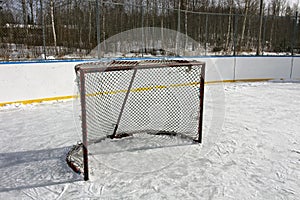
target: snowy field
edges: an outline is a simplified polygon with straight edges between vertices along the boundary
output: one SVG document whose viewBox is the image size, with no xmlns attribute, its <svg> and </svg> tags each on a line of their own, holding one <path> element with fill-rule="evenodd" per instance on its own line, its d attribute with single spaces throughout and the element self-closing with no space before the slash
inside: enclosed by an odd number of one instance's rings
<svg viewBox="0 0 300 200">
<path fill-rule="evenodd" d="M 213 121 L 209 116 L 214 107 L 209 97 L 205 99 L 205 131 L 202 145 L 197 144 L 144 150 L 105 153 L 100 156 L 90 156 L 91 180 L 84 182 L 81 176 L 74 173 L 67 165 L 65 161 L 65 155 L 70 147 L 81 139 L 72 101 L 48 104 L 21 106 L 11 106 L 0 108 L 0 199 L 175 199 L 269 199 L 288 199 L 295 200 L 300 198 L 300 83 L 276 83 L 266 82 L 264 83 L 229 83 L 224 85 L 224 104 L 225 114 L 220 114 L 219 119 L 213 115 Z M 207 85 L 207 91 L 214 91 L 215 85 Z M 213 128 L 221 121 L 221 127 Z"/>
</svg>

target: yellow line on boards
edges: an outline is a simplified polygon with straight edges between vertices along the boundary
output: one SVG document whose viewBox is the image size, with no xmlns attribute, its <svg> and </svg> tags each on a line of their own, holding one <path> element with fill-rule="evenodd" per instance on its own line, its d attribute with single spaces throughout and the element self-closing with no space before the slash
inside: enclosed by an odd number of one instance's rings
<svg viewBox="0 0 300 200">
<path fill-rule="evenodd" d="M 269 78 L 265 79 L 243 79 L 233 80 L 229 80 L 213 81 L 209 81 L 205 82 L 205 84 L 209 84 L 220 83 L 227 83 L 242 82 L 260 82 L 273 80 L 275 79 Z"/>
<path fill-rule="evenodd" d="M 53 101 L 66 100 L 75 98 L 79 97 L 76 95 L 72 95 L 68 96 L 64 96 L 45 98 L 26 100 L 24 100 L 8 102 L 0 102 L 0 107 L 13 104 L 25 104 L 40 103 L 48 101 Z M 140 92 L 147 91 L 155 89 L 161 89 L 172 88 L 189 86 L 193 86 L 199 84 L 199 82 L 191 82 L 189 83 L 185 83 L 166 85 L 168 86 L 161 85 L 146 87 L 140 88 L 136 88 L 129 90 L 132 92 Z M 240 80 L 232 80 L 212 81 L 208 81 L 204 83 L 206 84 L 224 83 L 241 82 L 256 82 L 274 80 L 272 79 L 242 79 Z M 113 91 L 110 91 L 98 92 L 91 94 L 87 94 L 88 97 L 96 96 L 107 95 L 122 93 L 126 93 L 128 91 L 126 90 L 117 90 Z"/>
<path fill-rule="evenodd" d="M 131 89 L 130 92 L 134 93 L 138 92 L 151 91 L 149 90 L 160 89 L 174 88 L 178 87 L 193 86 L 201 83 L 199 82 L 191 82 L 189 83 L 172 84 L 170 85 L 159 85 L 146 87 L 136 88 Z M 125 93 L 128 91 L 126 90 L 115 90 L 111 91 L 107 91 L 92 93 L 85 95 L 88 97 L 100 96 L 104 95 L 108 95 L 121 93 Z"/>
<path fill-rule="evenodd" d="M 8 102 L 0 102 L 0 107 L 1 107 L 12 104 L 25 104 L 23 105 L 27 104 L 40 103 L 48 101 L 54 101 L 65 100 L 75 98 L 77 97 L 77 95 L 73 95 L 71 96 L 62 96 L 58 97 L 42 98 L 38 99 L 24 100 Z"/>
</svg>

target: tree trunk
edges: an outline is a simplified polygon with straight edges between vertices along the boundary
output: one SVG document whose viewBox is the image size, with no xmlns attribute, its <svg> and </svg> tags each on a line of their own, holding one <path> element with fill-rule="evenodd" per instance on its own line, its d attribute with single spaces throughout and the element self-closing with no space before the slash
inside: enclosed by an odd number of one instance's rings
<svg viewBox="0 0 300 200">
<path fill-rule="evenodd" d="M 260 17 L 259 28 L 258 37 L 257 48 L 256 55 L 260 55 L 261 53 L 261 42 L 262 30 L 263 14 L 263 0 L 260 0 Z"/>
<path fill-rule="evenodd" d="M 103 39 L 103 44 L 104 52 L 106 52 L 106 40 L 105 42 L 106 35 L 106 31 L 105 27 L 106 21 L 105 13 L 106 15 L 104 3 L 102 7 L 103 8 L 102 11 L 102 25 Z M 122 16 L 121 19 L 122 21 Z M 102 2 L 101 3 L 102 5 Z"/>
<path fill-rule="evenodd" d="M 252 0 L 246 0 L 245 5 L 245 12 L 243 20 L 242 29 L 241 38 L 239 44 L 239 49 L 240 51 L 243 45 L 244 37 L 246 26 L 247 19 L 248 15 L 248 13 L 250 2 Z"/>
<path fill-rule="evenodd" d="M 33 4 L 33 0 L 31 0 L 29 1 L 30 9 L 30 22 L 28 23 L 33 24 L 34 24 L 34 15 Z"/>
<path fill-rule="evenodd" d="M 180 53 L 180 37 L 179 39 L 180 33 L 180 22 L 181 24 L 180 19 L 180 14 L 181 4 L 179 0 L 178 2 L 178 11 L 177 15 L 178 19 L 177 22 L 177 33 L 176 37 L 175 50 L 177 55 L 181 54 Z"/>
<path fill-rule="evenodd" d="M 160 21 L 161 31 L 161 48 L 164 49 L 165 49 L 164 38 L 164 22 L 165 10 L 165 6 L 166 6 L 164 2 L 162 5 L 162 9 Z"/>
<path fill-rule="evenodd" d="M 22 12 L 23 16 L 23 23 L 26 27 L 28 23 L 28 21 L 27 14 L 28 16 L 27 11 L 27 9 L 26 2 L 27 4 L 26 0 L 22 0 L 22 10 L 23 14 Z"/>
<path fill-rule="evenodd" d="M 231 27 L 232 22 L 233 4 L 234 0 L 230 0 L 230 4 L 229 13 L 228 19 L 227 32 L 226 37 L 225 50 L 227 51 L 229 47 L 229 41 L 231 33 L 231 29 L 232 25 Z"/>
<path fill-rule="evenodd" d="M 89 2 L 89 19 L 87 20 L 89 20 L 88 24 L 89 22 L 88 37 L 88 45 L 90 49 L 92 48 L 91 41 L 92 27 L 92 11 L 91 2 Z"/>
<path fill-rule="evenodd" d="M 275 26 L 276 16 L 277 15 L 279 14 L 280 6 L 280 2 L 277 1 L 279 0 L 274 0 L 272 3 L 272 17 L 271 28 L 269 46 L 271 50 L 273 47 L 273 38 L 275 30 Z"/>
<path fill-rule="evenodd" d="M 185 1 L 185 52 L 187 50 L 188 42 L 188 17 L 187 13 L 188 7 L 187 1 Z"/>
<path fill-rule="evenodd" d="M 51 22 L 53 37 L 54 44 L 56 56 L 58 54 L 57 49 L 57 39 L 55 26 L 54 15 L 54 3 L 53 1 L 55 0 L 50 0 L 50 8 Z"/>
</svg>

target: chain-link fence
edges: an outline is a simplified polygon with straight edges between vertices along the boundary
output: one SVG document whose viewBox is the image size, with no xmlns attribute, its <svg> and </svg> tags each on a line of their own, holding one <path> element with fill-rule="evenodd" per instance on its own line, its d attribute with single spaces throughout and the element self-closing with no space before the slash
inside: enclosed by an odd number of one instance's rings
<svg viewBox="0 0 300 200">
<path fill-rule="evenodd" d="M 58 59 L 83 58 L 93 58 L 96 54 L 89 54 L 96 48 L 99 52 L 96 56 L 125 56 L 130 52 L 137 56 L 148 54 L 156 55 L 158 50 L 149 43 L 145 43 L 142 49 L 132 49 L 130 45 L 114 55 L 105 53 L 109 51 L 110 46 L 104 44 L 107 39 L 122 32 L 136 28 L 147 27 L 157 27 L 162 29 L 161 34 L 164 35 L 164 29 L 169 29 L 180 32 L 198 42 L 201 48 L 196 48 L 183 40 L 184 45 L 179 47 L 183 51 L 167 55 L 191 56 L 200 55 L 294 55 L 298 53 L 300 47 L 299 42 L 299 31 L 298 19 L 296 10 L 286 6 L 284 10 L 272 4 L 264 5 L 260 16 L 259 2 L 252 0 L 244 1 L 256 3 L 249 6 L 241 4 L 236 1 L 228 0 L 229 4 L 220 5 L 199 1 L 173 0 L 123 0 L 119 1 L 107 0 L 66 0 L 62 1 L 54 0 L 0 0 L 0 60 L 20 60 L 53 58 Z M 101 48 L 97 48 L 98 43 L 102 43 Z"/>
</svg>

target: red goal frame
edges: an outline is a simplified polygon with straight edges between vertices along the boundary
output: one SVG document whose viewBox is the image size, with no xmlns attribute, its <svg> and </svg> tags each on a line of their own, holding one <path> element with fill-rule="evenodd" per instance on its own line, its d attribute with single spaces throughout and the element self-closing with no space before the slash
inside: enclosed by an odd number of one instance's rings
<svg viewBox="0 0 300 200">
<path fill-rule="evenodd" d="M 110 135 L 111 138 L 115 138 L 114 137 L 118 128 L 118 124 L 122 116 L 122 113 L 127 100 L 128 95 L 130 92 L 131 86 L 135 76 L 136 71 L 144 69 L 160 68 L 167 67 L 188 67 L 197 66 L 201 65 L 200 82 L 200 93 L 199 91 L 200 96 L 199 107 L 198 138 L 194 141 L 198 143 L 202 143 L 203 110 L 204 100 L 205 69 L 205 63 L 197 61 L 177 60 L 154 60 L 132 61 L 113 61 L 108 63 L 106 62 L 102 62 L 84 63 L 76 66 L 75 69 L 77 75 L 79 72 L 80 90 L 81 114 L 82 138 L 83 164 L 83 170 L 84 180 L 89 180 L 88 157 L 88 141 L 87 137 L 88 135 L 87 128 L 87 124 L 86 95 L 86 90 L 85 75 L 89 73 L 104 72 L 126 70 L 134 70 L 134 72 L 129 86 L 125 97 L 113 135 Z M 105 66 L 103 67 L 97 67 L 99 66 Z M 85 66 L 88 64 L 88 67 Z"/>
</svg>

